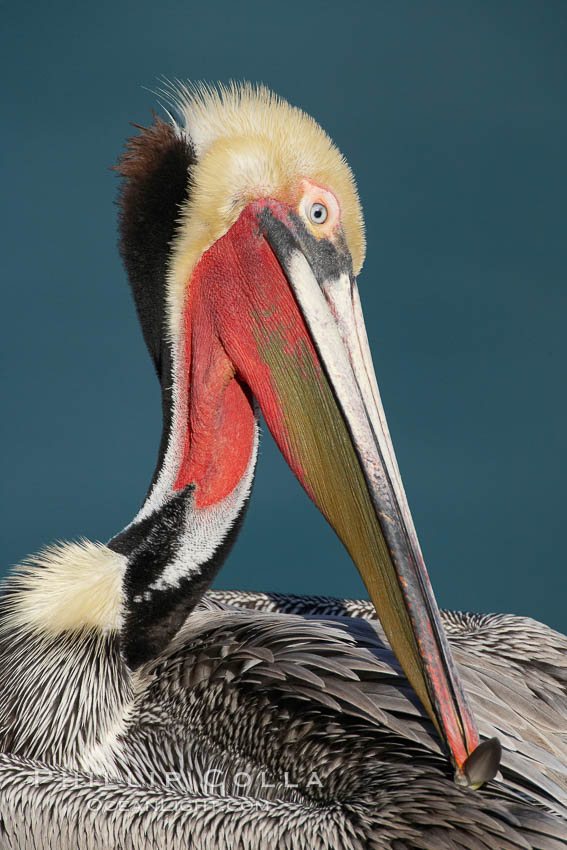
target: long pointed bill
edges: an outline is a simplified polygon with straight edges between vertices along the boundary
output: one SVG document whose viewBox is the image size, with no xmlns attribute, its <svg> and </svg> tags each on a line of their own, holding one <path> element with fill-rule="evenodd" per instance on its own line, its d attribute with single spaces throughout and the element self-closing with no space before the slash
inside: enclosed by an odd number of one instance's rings
<svg viewBox="0 0 567 850">
<path fill-rule="evenodd" d="M 339 237 L 337 243 L 315 239 L 288 206 L 271 201 L 251 203 L 228 233 L 212 248 L 205 268 L 199 274 L 207 277 L 216 331 L 240 381 L 246 382 L 256 396 L 268 425 L 289 465 L 343 542 L 361 574 L 393 650 L 451 754 L 459 775 L 465 776 L 467 759 L 478 746 L 478 734 L 452 661 L 400 477 L 373 370 L 362 314 L 349 256 Z M 211 283 L 213 276 L 223 282 L 217 296 Z"/>
</svg>

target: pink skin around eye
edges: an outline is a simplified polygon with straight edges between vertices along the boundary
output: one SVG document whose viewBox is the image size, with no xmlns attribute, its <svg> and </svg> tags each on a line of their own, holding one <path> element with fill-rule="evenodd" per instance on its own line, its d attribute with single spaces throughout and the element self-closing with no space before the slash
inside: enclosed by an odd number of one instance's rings
<svg viewBox="0 0 567 850">
<path fill-rule="evenodd" d="M 314 233 L 323 237 L 328 237 L 340 222 L 340 206 L 338 201 L 334 194 L 329 190 L 322 187 L 303 177 L 300 184 L 302 194 L 299 206 L 305 217 L 312 226 Z M 327 209 L 327 217 L 323 223 L 314 223 L 309 216 L 309 211 L 314 203 L 322 204 Z"/>
</svg>

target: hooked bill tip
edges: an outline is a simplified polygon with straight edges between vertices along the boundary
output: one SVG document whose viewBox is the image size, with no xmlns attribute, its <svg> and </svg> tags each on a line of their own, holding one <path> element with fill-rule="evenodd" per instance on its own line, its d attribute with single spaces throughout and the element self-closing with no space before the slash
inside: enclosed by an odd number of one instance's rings
<svg viewBox="0 0 567 850">
<path fill-rule="evenodd" d="M 486 782 L 492 780 L 498 771 L 502 754 L 502 748 L 499 739 L 495 737 L 483 742 L 470 754 L 456 777 L 456 782 L 460 785 L 471 788 L 475 790 L 479 788 Z"/>
</svg>

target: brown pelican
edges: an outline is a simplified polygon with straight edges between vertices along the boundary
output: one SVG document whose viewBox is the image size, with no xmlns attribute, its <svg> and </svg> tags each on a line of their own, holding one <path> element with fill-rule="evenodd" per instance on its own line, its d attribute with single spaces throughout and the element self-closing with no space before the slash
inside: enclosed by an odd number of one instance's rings
<svg viewBox="0 0 567 850">
<path fill-rule="evenodd" d="M 5 850 L 57 847 L 63 850 L 227 848 L 558 848 L 567 846 L 567 639 L 528 618 L 438 613 L 404 493 L 373 372 L 355 280 L 365 256 L 362 217 L 353 177 L 341 155 L 315 121 L 262 88 L 177 89 L 177 120 L 158 120 L 130 142 L 121 162 L 121 245 L 142 329 L 162 387 L 164 428 L 156 471 L 146 499 L 135 519 L 106 545 L 84 541 L 51 547 L 18 568 L 4 584 L 0 626 L 0 846 Z M 371 603 L 258 594 L 206 593 L 232 545 L 246 510 L 256 462 L 259 410 L 298 480 L 340 536 L 368 587 Z"/>
</svg>

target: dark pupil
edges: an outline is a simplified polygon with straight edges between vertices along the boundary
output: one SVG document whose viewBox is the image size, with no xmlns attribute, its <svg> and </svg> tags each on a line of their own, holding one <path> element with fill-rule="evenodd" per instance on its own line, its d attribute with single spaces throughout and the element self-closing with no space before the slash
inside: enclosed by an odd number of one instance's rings
<svg viewBox="0 0 567 850">
<path fill-rule="evenodd" d="M 316 208 L 314 211 L 314 217 L 317 218 L 321 218 L 322 214 L 322 210 L 320 208 Z"/>
</svg>

